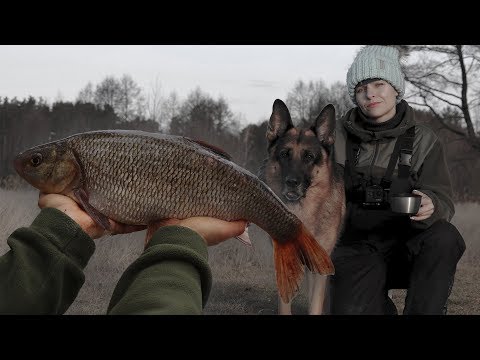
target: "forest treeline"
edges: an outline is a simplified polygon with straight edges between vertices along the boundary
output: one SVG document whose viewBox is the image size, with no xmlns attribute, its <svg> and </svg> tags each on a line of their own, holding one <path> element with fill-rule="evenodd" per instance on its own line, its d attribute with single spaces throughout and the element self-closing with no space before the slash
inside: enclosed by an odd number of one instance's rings
<svg viewBox="0 0 480 360">
<path fill-rule="evenodd" d="M 221 97 L 215 99 L 197 87 L 182 101 L 174 92 L 167 98 L 145 98 L 132 78 L 120 79 L 108 77 L 95 88 L 90 82 L 74 102 L 59 100 L 50 105 L 43 98 L 13 99 L 4 98 L 0 100 L 0 186 L 9 187 L 15 180 L 13 158 L 17 153 L 35 145 L 63 138 L 76 133 L 95 130 L 122 129 L 139 130 L 185 136 L 207 142 L 223 149 L 232 156 L 234 161 L 255 174 L 266 155 L 267 145 L 265 136 L 268 118 L 248 126 L 241 123 L 238 116 L 232 112 L 227 101 Z M 431 126 L 445 144 L 448 163 L 450 168 L 457 201 L 478 201 L 480 197 L 480 164 L 478 152 L 466 138 L 460 136 L 450 129 L 463 130 L 457 112 L 453 109 L 448 109 L 439 114 L 428 110 L 415 110 L 417 121 Z M 352 106 L 342 83 L 336 83 L 328 87 L 322 81 L 306 82 L 299 80 L 284 99 L 291 111 L 293 122 L 309 126 L 325 105 L 331 103 L 335 105 L 338 118 Z M 123 81 L 123 96 L 118 85 Z M 136 91 L 125 91 L 128 86 L 133 87 Z M 271 104 L 265 104 L 265 108 L 271 108 L 274 98 Z"/>
</svg>

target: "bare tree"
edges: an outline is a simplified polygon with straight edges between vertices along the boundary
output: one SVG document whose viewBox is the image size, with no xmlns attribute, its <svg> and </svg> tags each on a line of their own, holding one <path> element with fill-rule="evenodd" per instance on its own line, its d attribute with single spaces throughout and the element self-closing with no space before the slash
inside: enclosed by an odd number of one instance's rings
<svg viewBox="0 0 480 360">
<path fill-rule="evenodd" d="M 178 96 L 176 92 L 172 91 L 169 96 L 165 99 L 161 101 L 159 120 L 161 130 L 165 130 L 168 129 L 171 123 L 172 119 L 178 115 L 180 111 L 180 101 Z"/>
<path fill-rule="evenodd" d="M 315 82 L 311 81 L 306 83 L 302 80 L 298 80 L 295 84 L 293 89 L 289 92 L 286 99 L 286 103 L 289 108 L 293 121 L 309 122 L 312 117 L 316 116 L 317 108 L 326 102 L 327 88 L 322 80 Z"/>
<path fill-rule="evenodd" d="M 57 94 L 53 102 L 54 103 L 59 103 L 64 102 L 64 97 L 61 91 L 59 90 L 57 93 Z"/>
<path fill-rule="evenodd" d="M 268 120 L 258 124 L 249 124 L 240 132 L 240 138 L 242 141 L 243 152 L 239 158 L 239 163 L 244 167 L 255 174 L 258 174 L 263 160 L 264 160 L 267 155 L 267 140 L 265 135 L 267 130 Z"/>
<path fill-rule="evenodd" d="M 94 104 L 104 107 L 107 105 L 116 110 L 118 108 L 121 97 L 120 96 L 120 91 L 121 86 L 119 82 L 112 76 L 107 76 L 101 83 L 97 85 L 95 90 L 94 97 Z"/>
<path fill-rule="evenodd" d="M 91 82 L 87 82 L 89 83 L 82 89 L 80 91 L 77 97 L 76 101 L 82 103 L 94 103 L 95 97 L 94 91 L 93 89 L 93 85 Z"/>
<path fill-rule="evenodd" d="M 409 47 L 410 63 L 405 66 L 406 80 L 414 89 L 407 98 L 409 103 L 426 107 L 435 115 L 437 120 L 446 128 L 468 141 L 473 148 L 480 151 L 480 138 L 475 130 L 471 114 L 477 114 L 480 103 L 480 45 L 416 45 Z M 453 126 L 444 120 L 443 112 L 447 109 L 451 113 L 453 109 L 457 109 L 464 122 L 459 127 Z"/>
<path fill-rule="evenodd" d="M 177 134 L 185 135 L 209 141 L 211 136 L 214 134 L 214 117 L 213 113 L 215 108 L 215 101 L 207 94 L 197 87 L 195 90 L 191 91 L 186 100 L 182 104 L 179 109 L 179 114 L 172 119 L 170 130 Z"/>
<path fill-rule="evenodd" d="M 144 110 L 144 105 L 145 101 L 143 96 L 141 87 L 136 83 L 130 75 L 124 74 L 118 82 L 119 87 L 119 91 L 118 102 L 117 107 L 114 107 L 118 116 L 122 119 L 126 121 L 132 121 L 136 116 L 142 117 Z"/>
<path fill-rule="evenodd" d="M 328 89 L 323 80 L 320 80 L 315 82 L 311 81 L 306 83 L 299 79 L 291 91 L 287 95 L 286 103 L 289 108 L 293 121 L 300 121 L 299 125 L 310 124 L 318 115 L 325 106 L 330 103 L 335 105 L 337 117 L 342 115 L 354 105 L 349 97 L 347 89 L 344 83 L 338 81 L 333 83 Z"/>
<path fill-rule="evenodd" d="M 221 147 L 234 156 L 238 153 L 238 137 L 239 129 L 234 116 L 226 101 L 221 97 L 217 100 L 213 99 L 209 94 L 205 93 L 198 87 L 188 95 L 186 100 L 182 102 L 177 115 L 172 118 L 170 125 L 170 131 L 172 134 L 181 135 L 204 141 L 213 145 Z"/>
<path fill-rule="evenodd" d="M 163 127 L 161 121 L 162 100 L 161 91 L 161 84 L 157 76 L 154 83 L 150 85 L 150 91 L 147 95 L 146 104 L 146 114 L 147 118 L 152 120 L 158 122 L 161 130 Z"/>
<path fill-rule="evenodd" d="M 333 104 L 335 108 L 337 118 L 341 117 L 350 109 L 354 106 L 354 105 L 349 96 L 347 88 L 345 83 L 338 81 L 331 85 L 328 91 L 327 98 L 327 102 Z"/>
</svg>

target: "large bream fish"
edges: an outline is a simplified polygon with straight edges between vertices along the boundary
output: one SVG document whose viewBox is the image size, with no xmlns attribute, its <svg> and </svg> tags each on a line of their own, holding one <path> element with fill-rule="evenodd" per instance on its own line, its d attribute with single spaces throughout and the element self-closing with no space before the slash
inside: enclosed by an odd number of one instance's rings
<svg viewBox="0 0 480 360">
<path fill-rule="evenodd" d="M 297 290 L 304 270 L 303 263 L 311 271 L 327 275 L 334 273 L 333 265 L 328 255 L 299 220 L 282 202 L 268 186 L 251 173 L 231 161 L 229 156 L 216 147 L 184 137 L 136 131 L 111 130 L 80 133 L 63 139 L 34 147 L 16 156 L 14 164 L 18 174 L 35 187 L 46 193 L 64 194 L 72 198 L 99 224 L 105 228 L 109 228 L 108 218 L 126 224 L 151 225 L 165 218 L 185 218 L 195 216 L 208 216 L 226 220 L 244 220 L 256 224 L 272 237 L 274 246 L 274 259 L 278 289 L 284 301 L 289 301 Z"/>
</svg>

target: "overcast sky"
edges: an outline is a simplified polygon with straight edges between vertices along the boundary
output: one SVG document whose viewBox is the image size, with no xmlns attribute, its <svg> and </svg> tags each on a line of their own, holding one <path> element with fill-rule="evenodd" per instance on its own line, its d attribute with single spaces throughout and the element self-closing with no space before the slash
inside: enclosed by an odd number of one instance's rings
<svg viewBox="0 0 480 360">
<path fill-rule="evenodd" d="M 31 95 L 37 98 L 41 96 L 51 102 L 60 97 L 65 101 L 73 101 L 84 86 L 90 81 L 95 85 L 111 74 L 118 78 L 128 73 L 147 93 L 157 78 L 161 88 L 161 95 L 166 97 L 170 92 L 176 91 L 182 101 L 196 86 L 216 99 L 221 95 L 225 98 L 233 112 L 241 116 L 243 123 L 256 123 L 269 117 L 273 101 L 277 98 L 284 100 L 297 80 L 324 80 L 327 86 L 336 81 L 345 81 L 346 73 L 360 45 L 178 45 L 31 45 L 0 45 L 0 96 L 16 97 L 22 99 Z"/>
</svg>

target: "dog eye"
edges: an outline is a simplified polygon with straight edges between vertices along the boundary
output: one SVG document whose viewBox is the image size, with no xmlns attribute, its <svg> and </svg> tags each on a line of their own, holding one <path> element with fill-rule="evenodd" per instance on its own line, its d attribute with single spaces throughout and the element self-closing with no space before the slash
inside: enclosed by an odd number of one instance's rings
<svg viewBox="0 0 480 360">
<path fill-rule="evenodd" d="M 310 153 L 311 152 L 306 152 L 304 155 L 304 160 L 307 161 L 313 161 L 315 158 L 314 154 Z"/>
<path fill-rule="evenodd" d="M 283 149 L 285 150 L 280 151 L 279 156 L 281 158 L 287 158 L 288 156 L 289 151 L 287 149 Z"/>
</svg>

